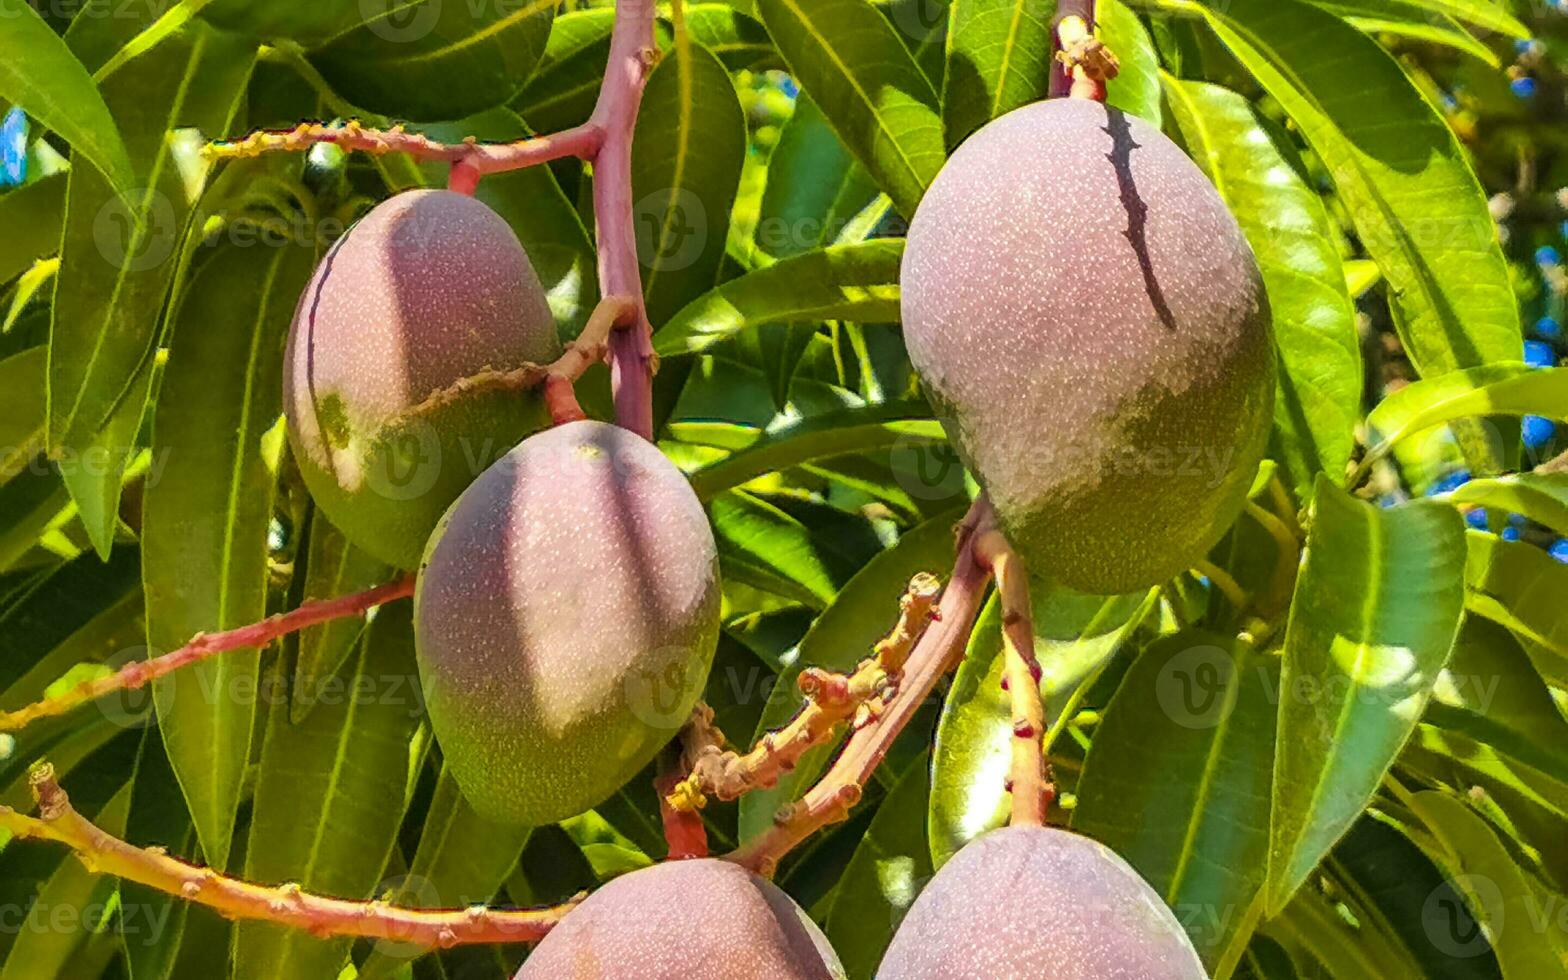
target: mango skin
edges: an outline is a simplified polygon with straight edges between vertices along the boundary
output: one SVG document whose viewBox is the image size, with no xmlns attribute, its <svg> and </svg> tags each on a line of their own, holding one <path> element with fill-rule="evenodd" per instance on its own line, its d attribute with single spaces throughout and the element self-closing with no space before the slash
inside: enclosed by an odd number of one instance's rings
<svg viewBox="0 0 1568 980">
<path fill-rule="evenodd" d="M 284 395 L 290 442 L 311 497 L 352 542 L 377 558 L 405 569 L 416 568 L 430 533 L 446 508 L 488 465 L 549 420 L 539 394 L 478 385 L 431 404 L 429 396 L 488 369 L 503 370 L 554 360 L 561 348 L 543 288 L 517 236 L 495 212 L 473 198 L 444 190 L 416 190 L 400 194 L 373 208 L 330 248 L 298 303 L 286 353 Z"/>
<path fill-rule="evenodd" d="M 455 502 L 434 533 L 418 578 L 415 600 L 417 658 L 426 705 L 438 742 L 463 794 L 478 811 L 500 822 L 538 826 L 564 819 L 599 804 L 647 764 L 684 724 L 705 684 L 717 643 L 720 607 L 717 549 L 705 511 L 682 473 L 654 446 L 627 430 L 596 421 L 577 421 L 533 435 L 488 469 Z"/>
<path fill-rule="evenodd" d="M 876 974 L 877 980 L 1147 980 L 1207 980 L 1207 974 L 1184 929 L 1159 895 L 1116 853 L 1092 839 L 1056 828 L 1010 827 L 984 834 L 961 849 L 928 884 L 904 918 Z"/>
<path fill-rule="evenodd" d="M 713 858 L 667 862 L 623 875 L 597 891 L 559 923 L 529 956 L 513 980 L 842 980 L 847 976 L 823 934 L 800 907 L 778 887 L 733 863 Z"/>
<path fill-rule="evenodd" d="M 1088 100 L 1060 99 L 1024 106 L 989 123 L 959 147 L 926 193 L 911 224 L 901 268 L 903 329 L 908 351 L 956 449 L 996 506 L 1004 531 L 1037 572 L 1087 593 L 1132 593 L 1164 581 L 1204 556 L 1238 515 L 1270 434 L 1276 370 L 1268 305 L 1257 263 L 1240 229 L 1211 183 L 1175 144 L 1144 121 Z"/>
</svg>

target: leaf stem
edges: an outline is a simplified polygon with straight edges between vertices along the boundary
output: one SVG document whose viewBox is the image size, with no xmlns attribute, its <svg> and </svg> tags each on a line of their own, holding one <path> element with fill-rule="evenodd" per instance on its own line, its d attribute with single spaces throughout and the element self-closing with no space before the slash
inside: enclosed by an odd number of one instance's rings
<svg viewBox="0 0 1568 980">
<path fill-rule="evenodd" d="M 56 842 L 70 847 L 90 872 L 117 876 L 213 909 L 231 919 L 254 919 L 303 929 L 317 936 L 348 936 L 392 941 L 432 948 L 471 944 L 538 942 L 576 903 L 577 899 L 559 907 L 535 910 L 495 910 L 478 906 L 457 910 L 419 910 L 391 906 L 378 900 L 352 901 L 311 894 L 290 883 L 271 888 L 231 878 L 167 855 L 161 848 L 139 848 L 116 838 L 77 813 L 56 780 L 51 766 L 40 764 L 29 773 L 29 781 L 40 811 L 36 818 L 0 805 L 0 827 L 17 837 Z"/>
<path fill-rule="evenodd" d="M 917 642 L 884 711 L 853 731 L 844 749 L 825 776 L 799 800 L 779 812 L 771 826 L 724 857 L 770 877 L 785 854 L 821 827 L 843 820 L 862 796 L 865 783 L 940 679 L 960 660 L 991 575 L 975 558 L 974 542 L 977 532 L 993 522 L 989 502 L 981 496 L 958 527 L 955 568 L 937 606 L 935 620 Z"/>
<path fill-rule="evenodd" d="M 1023 562 L 999 530 L 990 527 L 979 534 L 975 542 L 976 559 L 995 576 L 1001 606 L 1004 659 L 1003 687 L 1009 692 L 1012 728 L 1010 773 L 1007 785 L 1012 798 L 1011 825 L 1043 827 L 1052 792 L 1042 739 L 1047 727 L 1044 703 L 1040 693 L 1041 669 L 1035 654 L 1031 604 L 1027 575 Z"/>
<path fill-rule="evenodd" d="M 331 620 L 364 614 L 371 608 L 412 595 L 414 590 L 414 576 L 408 575 L 376 588 L 345 596 L 305 603 L 288 613 L 278 614 L 256 623 L 223 632 L 198 634 L 182 648 L 161 656 L 128 664 L 113 674 L 78 685 L 58 696 L 0 715 L 0 731 L 17 730 L 36 720 L 62 715 L 84 704 L 114 692 L 139 689 L 157 679 L 226 651 L 263 647 L 278 637 Z"/>
</svg>

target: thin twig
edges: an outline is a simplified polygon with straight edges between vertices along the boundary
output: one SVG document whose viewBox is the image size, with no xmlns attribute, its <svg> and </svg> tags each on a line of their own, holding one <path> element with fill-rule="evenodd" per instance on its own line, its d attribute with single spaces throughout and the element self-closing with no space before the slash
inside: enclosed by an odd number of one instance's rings
<svg viewBox="0 0 1568 980">
<path fill-rule="evenodd" d="M 414 577 L 409 575 L 375 588 L 350 595 L 305 603 L 290 612 L 274 615 L 259 622 L 222 632 L 197 634 L 184 647 L 157 657 L 128 664 L 113 674 L 80 684 L 54 697 L 11 712 L 0 713 L 0 731 L 17 730 L 38 719 L 62 715 L 86 703 L 115 692 L 139 689 L 157 679 L 221 653 L 238 649 L 259 648 L 284 635 L 331 620 L 364 614 L 369 609 L 414 594 Z"/>
<path fill-rule="evenodd" d="M 30 772 L 30 783 L 41 812 L 34 818 L 0 805 L 0 828 L 18 837 L 61 843 L 70 848 L 90 872 L 117 876 L 208 907 L 231 919 L 253 919 L 303 929 L 317 936 L 346 936 L 393 941 L 431 948 L 471 944 L 537 942 L 581 899 L 553 908 L 534 910 L 495 910 L 480 906 L 448 910 L 418 910 L 392 906 L 380 901 L 351 901 L 311 894 L 290 883 L 270 888 L 232 878 L 169 856 L 160 848 L 139 848 L 112 836 L 75 811 L 49 765 L 38 765 Z"/>
<path fill-rule="evenodd" d="M 793 804 L 777 813 L 773 825 L 724 857 L 764 875 L 772 875 L 785 854 L 821 827 L 845 819 L 853 806 L 860 801 L 867 780 L 938 682 L 960 659 L 990 576 L 975 559 L 973 544 L 977 530 L 992 523 L 990 504 L 982 496 L 959 526 L 954 570 L 938 604 L 934 623 L 925 631 L 910 654 L 898 687 L 881 712 L 852 733 L 842 753 L 821 781 Z"/>
<path fill-rule="evenodd" d="M 928 626 L 941 584 L 936 577 L 922 572 L 913 577 L 900 603 L 900 616 L 893 630 L 876 645 L 875 652 L 848 675 L 811 668 L 802 672 L 797 681 L 807 702 L 791 721 L 780 730 L 766 734 L 748 753 L 725 751 L 723 737 L 712 724 L 712 710 L 701 704 L 682 733 L 689 777 L 675 786 L 667 803 L 678 809 L 691 810 L 703 807 L 709 795 L 728 801 L 758 787 L 772 787 L 784 773 L 791 771 L 810 748 L 827 742 L 839 725 L 860 715 L 874 715 L 882 709 L 882 700 L 896 686 L 912 648 Z"/>
<path fill-rule="evenodd" d="M 1106 82 L 1119 73 L 1119 61 L 1113 52 L 1095 36 L 1095 0 L 1061 0 L 1057 7 L 1056 22 L 1053 33 L 1056 53 L 1049 88 L 1050 97 L 1068 96 L 1103 102 L 1107 94 Z"/>
<path fill-rule="evenodd" d="M 1225 570 L 1205 559 L 1195 563 L 1193 569 L 1205 577 L 1224 594 L 1229 602 L 1238 613 L 1244 612 L 1248 605 L 1248 596 L 1233 576 Z"/>
<path fill-rule="evenodd" d="M 1012 728 L 1010 774 L 1007 786 L 1012 797 L 1011 825 L 1043 827 L 1052 792 L 1042 742 L 1048 723 L 1040 690 L 1041 669 L 1035 655 L 1032 613 L 1027 575 L 1022 561 L 999 530 L 990 527 L 977 536 L 974 547 L 977 560 L 994 575 L 1001 604 L 1004 663 L 1003 685 L 1009 694 Z"/>
</svg>

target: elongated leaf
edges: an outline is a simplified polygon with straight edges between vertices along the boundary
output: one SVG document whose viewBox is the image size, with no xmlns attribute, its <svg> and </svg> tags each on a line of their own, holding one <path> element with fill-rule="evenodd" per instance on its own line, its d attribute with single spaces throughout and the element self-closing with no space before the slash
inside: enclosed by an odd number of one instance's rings
<svg viewBox="0 0 1568 980">
<path fill-rule="evenodd" d="M 426 816 L 418 846 L 406 874 L 386 898 L 389 903 L 410 907 L 451 908 L 490 903 L 514 868 L 531 834 L 531 829 L 494 823 L 476 814 L 464 799 L 449 772 L 443 768 Z M 357 972 L 365 980 L 392 976 L 424 950 L 383 942 Z"/>
<path fill-rule="evenodd" d="M 1466 571 L 1466 606 L 1473 612 L 1508 626 L 1517 633 L 1562 658 L 1568 658 L 1568 618 L 1563 615 L 1563 596 L 1568 594 L 1568 566 L 1555 561 L 1540 549 L 1525 543 L 1503 541 L 1493 535 L 1470 531 L 1467 535 L 1469 554 Z"/>
<path fill-rule="evenodd" d="M 1568 419 L 1568 368 L 1530 369 L 1517 362 L 1505 362 L 1453 372 L 1415 382 L 1387 396 L 1367 417 L 1367 427 L 1381 436 L 1381 444 L 1373 449 L 1377 456 L 1399 440 L 1441 424 L 1473 416 L 1538 414 L 1556 419 Z"/>
<path fill-rule="evenodd" d="M 782 510 L 756 496 L 740 491 L 727 491 L 713 499 L 709 505 L 722 570 L 727 577 L 734 577 L 819 608 L 827 606 L 838 589 L 837 577 L 813 542 L 810 529 Z"/>
<path fill-rule="evenodd" d="M 758 0 L 759 14 L 795 78 L 810 93 L 843 141 L 907 220 L 911 215 L 944 160 L 942 126 L 936 93 L 898 36 L 893 26 L 873 7 L 862 0 Z"/>
<path fill-rule="evenodd" d="M 685 7 L 686 26 L 693 41 L 716 56 L 730 69 L 758 68 L 780 61 L 764 27 L 750 15 L 727 3 L 699 3 Z"/>
<path fill-rule="evenodd" d="M 1205 9 L 1210 25 L 1234 54 L 1283 107 L 1325 163 L 1362 242 L 1390 282 L 1390 303 L 1407 353 L 1423 376 L 1518 357 L 1521 343 L 1517 312 L 1506 267 L 1482 190 L 1449 126 L 1410 81 L 1396 60 L 1370 38 L 1328 12 L 1296 0 L 1229 0 Z M 1353 77 L 1342 69 L 1347 62 L 1357 65 Z"/>
<path fill-rule="evenodd" d="M 8 480 L 29 466 L 45 446 L 45 376 L 47 351 L 42 347 L 34 347 L 0 361 L 0 483 Z"/>
<path fill-rule="evenodd" d="M 349 31 L 332 38 L 310 52 L 310 61 L 337 91 L 357 106 L 403 118 L 430 120 L 457 118 L 502 105 L 515 96 L 542 56 L 556 7 L 556 0 L 497 0 L 480 4 L 416 0 L 412 3 L 367 4 L 377 14 Z"/>
<path fill-rule="evenodd" d="M 1423 501 L 1385 510 L 1355 500 L 1320 475 L 1305 558 L 1295 592 L 1285 638 L 1268 875 L 1269 910 L 1280 909 L 1366 805 L 1414 727 L 1453 645 L 1463 609 L 1464 530 L 1459 515 L 1435 502 Z"/>
<path fill-rule="evenodd" d="M 176 649 L 197 633 L 236 627 L 260 620 L 266 613 L 268 535 L 281 440 L 281 355 L 295 300 L 314 267 L 314 251 L 304 247 L 245 248 L 229 245 L 209 257 L 193 281 L 179 311 L 169 366 L 154 420 L 154 453 L 166 455 L 167 467 L 145 494 L 143 536 L 144 581 L 147 589 L 149 645 L 158 653 Z M 218 868 L 226 865 L 245 767 L 250 757 L 259 651 L 234 651 L 155 681 L 155 701 L 170 759 L 186 796 L 207 861 Z M 249 311 L 247 320 L 233 320 L 235 309 Z"/>
<path fill-rule="evenodd" d="M 0 241 L 0 282 L 7 282 L 24 272 L 36 261 L 58 251 L 63 217 L 67 174 L 55 174 L 11 191 L 0 197 L 0 226 L 7 228 L 7 234 Z"/>
<path fill-rule="evenodd" d="M 842 230 L 877 197 L 876 185 L 835 134 L 815 102 L 802 93 L 769 160 L 766 183 L 754 237 L 758 246 L 771 257 L 782 258 L 833 243 Z"/>
<path fill-rule="evenodd" d="M 680 307 L 715 286 L 728 235 L 730 216 L 746 152 L 746 123 L 730 74 L 714 54 L 689 42 L 661 61 L 648 80 L 633 144 L 632 183 L 639 260 L 643 267 L 643 285 L 650 321 L 664 324 Z"/>
<path fill-rule="evenodd" d="M 1009 701 L 1001 685 L 1004 667 L 999 604 L 993 600 L 983 611 L 942 711 L 933 758 L 933 789 L 930 800 L 929 823 L 934 864 L 940 867 L 974 837 L 1006 824 L 1010 800 L 1006 788 L 1011 732 Z M 1046 701 L 1048 747 L 1071 719 L 1082 692 L 1102 670 L 1130 630 L 1145 617 L 1153 601 L 1152 593 L 1112 597 L 1089 596 L 1037 581 L 1031 584 L 1036 652 L 1042 670 L 1041 691 Z"/>
<path fill-rule="evenodd" d="M 1317 473 L 1341 476 L 1354 448 L 1362 389 L 1360 346 L 1333 227 L 1319 195 L 1303 181 L 1244 97 L 1218 86 L 1166 77 L 1165 89 L 1175 121 L 1190 153 L 1210 177 L 1241 224 L 1260 266 L 1268 292 L 1280 365 L 1271 453 L 1300 499 L 1306 499 Z"/>
<path fill-rule="evenodd" d="M 1153 40 L 1133 10 L 1120 0 L 1097 0 L 1099 36 L 1121 61 L 1118 76 L 1107 83 L 1107 104 L 1144 119 L 1158 127 L 1162 125 L 1162 92 L 1160 64 Z"/>
<path fill-rule="evenodd" d="M 267 39 L 286 38 L 305 43 L 316 43 L 348 30 L 372 16 L 386 11 L 391 4 L 367 0 L 273 0 L 258 4 L 250 0 L 214 0 L 201 11 L 204 19 L 223 27 Z"/>
<path fill-rule="evenodd" d="M 1053 59 L 1052 22 L 1057 4 L 1028 0 L 954 0 L 951 5 L 942 96 L 942 116 L 946 145 L 950 150 L 991 119 L 1046 96 Z"/>
<path fill-rule="evenodd" d="M 408 797 L 409 775 L 422 759 L 424 742 L 413 738 L 423 713 L 414 659 L 411 602 L 382 606 L 367 633 L 353 669 L 344 673 L 332 703 L 323 702 L 302 724 L 289 722 L 288 701 L 277 687 L 270 711 L 256 790 L 246 862 L 246 878 L 264 882 L 298 881 L 303 888 L 330 895 L 363 899 L 374 895 L 393 847 Z M 348 955 L 348 939 L 319 940 L 300 930 L 246 921 L 235 928 L 235 978 L 336 977 Z M 281 683 L 286 677 L 281 661 L 269 679 Z"/>
<path fill-rule="evenodd" d="M 772 689 L 758 725 L 757 739 L 788 722 L 803 703 L 795 682 L 801 670 L 811 665 L 833 670 L 848 670 L 865 657 L 897 621 L 898 602 L 912 577 L 920 571 L 939 575 L 952 565 L 952 528 L 963 512 L 957 511 L 933 519 L 906 532 L 893 547 L 874 557 L 842 588 L 812 625 Z M 794 800 L 812 784 L 832 754 L 832 743 L 808 752 L 793 771 L 783 776 L 776 787 L 752 791 L 741 798 L 739 833 L 742 840 L 768 827 L 778 808 Z"/>
<path fill-rule="evenodd" d="M 320 510 L 311 515 L 302 602 L 330 598 L 355 593 L 389 580 L 394 572 L 391 567 L 351 544 Z M 292 720 L 299 723 L 316 704 L 323 688 L 353 654 L 364 629 L 364 619 L 351 617 L 311 627 L 299 633 L 297 661 L 292 690 Z"/>
<path fill-rule="evenodd" d="M 552 26 L 542 55 L 532 77 L 511 105 L 532 125 L 544 131 L 559 130 L 582 122 L 592 110 L 602 80 L 614 18 L 613 8 L 595 8 L 569 11 L 558 16 Z"/>
<path fill-rule="evenodd" d="M 835 246 L 804 252 L 739 277 L 691 302 L 655 334 L 655 349 L 662 357 L 699 351 L 735 333 L 757 324 L 809 319 L 848 319 L 877 322 L 896 321 L 899 315 L 898 276 L 904 242 L 898 239 L 879 239 L 861 243 Z"/>
<path fill-rule="evenodd" d="M 1279 677 L 1279 660 L 1231 639 L 1197 631 L 1185 631 L 1158 640 L 1140 653 L 1103 714 L 1078 783 L 1078 805 L 1072 816 L 1073 827 L 1106 844 L 1129 861 L 1175 912 L 1212 974 L 1225 975 L 1239 961 L 1260 912 L 1268 838 Z"/>
<path fill-rule="evenodd" d="M 149 726 L 145 732 L 130 790 L 129 808 L 125 832 L 127 839 L 145 846 L 159 846 L 181 856 L 190 855 L 196 844 L 193 824 L 157 726 Z M 185 924 L 192 905 L 178 897 L 128 880 L 119 882 L 121 911 L 116 923 L 123 942 L 131 980 L 168 980 L 181 946 Z"/>
<path fill-rule="evenodd" d="M 929 407 L 919 403 L 898 402 L 870 406 L 801 419 L 769 431 L 749 430 L 751 441 L 729 457 L 691 473 L 692 486 L 700 498 L 706 500 L 764 474 L 815 460 L 891 446 L 914 446 L 946 440 L 939 423 L 929 417 Z"/>
<path fill-rule="evenodd" d="M 150 379 L 149 364 L 159 333 L 166 291 L 175 271 L 193 191 L 184 181 L 176 154 L 192 148 L 173 137 L 174 130 L 192 126 L 210 135 L 227 131 L 254 57 L 254 45 L 198 24 L 123 67 L 104 82 L 104 95 L 125 133 L 137 187 L 123 199 L 93 170 L 78 167 L 71 172 L 60 271 L 57 275 L 49 360 L 49 437 L 51 451 L 63 460 L 92 453 L 103 462 L 66 471 L 67 481 L 100 554 L 107 548 L 122 472 L 135 447 L 129 441 L 138 429 Z M 115 419 L 107 440 L 98 438 Z"/>
<path fill-rule="evenodd" d="M 7 25 L 0 33 L 0 100 L 17 105 L 48 129 L 53 130 L 87 159 L 118 193 L 129 193 L 136 179 L 132 160 L 111 112 L 86 69 L 31 5 L 21 0 L 0 0 L 0 17 Z"/>
<path fill-rule="evenodd" d="M 930 788 L 929 755 L 923 752 L 903 773 L 880 807 L 842 874 L 825 931 L 851 980 L 870 980 L 901 921 L 933 872 L 923 816 Z"/>
<path fill-rule="evenodd" d="M 1397 0 L 1349 0 L 1345 2 L 1328 2 L 1324 0 L 1311 0 L 1314 4 L 1341 16 L 1360 30 L 1371 35 L 1388 34 L 1444 45 L 1466 52 L 1494 67 L 1501 67 L 1498 57 L 1463 26 L 1451 17 L 1422 9 L 1416 3 Z"/>
<path fill-rule="evenodd" d="M 1568 788 L 1568 769 L 1554 748 L 1568 739 L 1568 725 L 1550 692 L 1516 638 L 1508 630 L 1485 619 L 1471 615 L 1464 622 L 1451 660 L 1438 682 L 1428 716 L 1431 721 L 1467 735 L 1505 755 L 1553 775 Z"/>
<path fill-rule="evenodd" d="M 1568 535 L 1568 474 L 1524 473 L 1501 478 L 1472 480 L 1451 493 L 1448 499 L 1457 504 L 1471 504 L 1521 514 L 1564 535 Z"/>
<path fill-rule="evenodd" d="M 1531 30 L 1505 9 L 1505 5 L 1489 0 L 1354 0 L 1355 6 L 1375 10 L 1383 8 L 1408 18 L 1415 12 L 1425 11 L 1430 19 L 1449 17 L 1520 39 L 1531 37 Z M 1317 5 L 1329 7 L 1338 5 L 1343 0 L 1337 0 L 1333 3 L 1319 3 L 1313 0 Z"/>
<path fill-rule="evenodd" d="M 1486 931 L 1507 980 L 1530 980 L 1568 977 L 1568 932 L 1552 910 L 1565 901 L 1522 870 L 1485 820 L 1458 800 L 1435 790 L 1414 795 L 1412 806 L 1436 836 L 1443 850 L 1433 856 L 1455 872 L 1451 885 L 1463 894 L 1470 912 Z M 1482 940 L 1472 931 L 1469 935 L 1453 933 L 1439 937 L 1462 949 Z"/>
</svg>

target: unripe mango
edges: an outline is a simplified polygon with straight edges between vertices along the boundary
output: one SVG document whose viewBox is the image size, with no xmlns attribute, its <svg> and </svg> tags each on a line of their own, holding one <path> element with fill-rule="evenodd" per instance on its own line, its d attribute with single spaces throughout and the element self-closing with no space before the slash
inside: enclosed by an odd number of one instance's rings
<svg viewBox="0 0 1568 980">
<path fill-rule="evenodd" d="M 415 612 L 418 666 L 433 730 L 461 790 L 476 809 L 497 821 L 533 825 L 555 822 L 599 804 L 645 765 L 687 719 L 705 683 L 717 642 L 720 600 L 716 545 L 704 509 L 683 475 L 656 447 L 627 430 L 596 421 L 578 421 L 533 435 L 483 473 L 456 501 L 433 534 L 417 584 Z"/>
<path fill-rule="evenodd" d="M 846 975 L 825 937 L 800 907 L 778 887 L 733 863 L 715 859 L 670 861 L 621 876 L 597 891 L 564 918 L 529 956 L 514 980 L 842 980 Z"/>
<path fill-rule="evenodd" d="M 442 190 L 403 192 L 375 207 L 330 248 L 298 303 L 287 347 L 284 392 L 290 442 L 312 498 L 353 543 L 375 556 L 403 568 L 416 568 L 430 532 L 446 508 L 489 464 L 549 420 L 540 395 L 492 383 L 496 373 L 553 360 L 561 350 L 544 290 L 515 234 L 495 212 L 471 197 Z"/>
<path fill-rule="evenodd" d="M 901 269 L 903 328 L 910 355 L 961 458 L 988 492 L 1007 535 L 1040 574 L 1090 593 L 1119 594 L 1156 585 L 1201 559 L 1238 515 L 1270 432 L 1276 372 L 1269 309 L 1255 258 L 1233 217 L 1211 183 L 1175 144 L 1146 122 L 1090 100 L 1058 99 L 1022 107 L 987 124 L 958 148 L 927 191 L 911 223 Z"/>
<path fill-rule="evenodd" d="M 921 893 L 902 922 L 877 972 L 877 980 L 1176 980 L 1206 980 L 1206 971 L 1181 925 L 1159 895 L 1117 854 L 1094 840 L 1061 829 L 1019 826 L 993 831 L 972 841 L 947 862 Z"/>
</svg>

